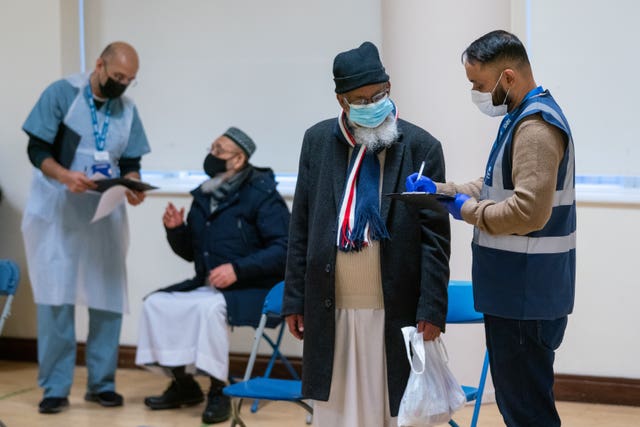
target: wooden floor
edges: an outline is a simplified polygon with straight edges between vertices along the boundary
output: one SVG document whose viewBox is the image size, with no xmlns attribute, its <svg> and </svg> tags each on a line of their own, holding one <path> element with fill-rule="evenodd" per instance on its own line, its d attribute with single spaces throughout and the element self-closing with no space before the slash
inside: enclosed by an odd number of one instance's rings
<svg viewBox="0 0 640 427">
<path fill-rule="evenodd" d="M 176 410 L 156 411 L 148 410 L 142 402 L 145 396 L 162 392 L 167 384 L 167 379 L 142 370 L 128 369 L 119 370 L 116 378 L 118 390 L 125 398 L 125 406 L 117 408 L 104 408 L 94 403 L 83 401 L 86 381 L 86 369 L 82 367 L 77 368 L 68 409 L 61 413 L 52 415 L 40 415 L 36 409 L 42 392 L 37 385 L 37 364 L 0 361 L 0 420 L 8 427 L 68 427 L 72 426 L 113 427 L 176 427 L 201 426 L 200 418 L 203 405 Z M 575 427 L 605 426 L 628 427 L 640 427 L 640 407 L 630 407 L 559 402 L 558 407 L 564 426 Z M 252 414 L 244 407 L 244 419 L 247 425 L 253 427 L 272 427 L 305 426 L 305 410 L 289 403 L 272 402 L 264 405 L 256 414 Z M 504 426 L 495 404 L 485 404 L 481 410 L 479 426 Z M 473 407 L 466 407 L 457 413 L 455 418 L 461 426 L 469 424 Z M 202 379 L 203 390 L 209 384 Z"/>
</svg>

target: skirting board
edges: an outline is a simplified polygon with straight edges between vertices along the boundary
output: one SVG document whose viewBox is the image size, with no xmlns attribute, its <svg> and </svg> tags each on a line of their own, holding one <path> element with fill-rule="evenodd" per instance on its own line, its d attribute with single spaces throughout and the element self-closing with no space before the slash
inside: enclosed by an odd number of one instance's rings
<svg viewBox="0 0 640 427">
<path fill-rule="evenodd" d="M 610 377 L 600 377 L 562 374 L 556 374 L 554 390 L 557 400 L 568 401 L 635 406 L 640 406 L 640 379 L 634 379 Z M 37 343 L 36 339 L 0 337 L 0 359 L 30 362 L 37 362 Z M 249 354 L 245 353 L 230 353 L 230 376 L 242 379 Z M 135 364 L 135 346 L 120 346 L 118 364 L 119 368 L 138 368 Z M 273 367 L 272 376 L 282 378 L 290 378 L 289 374 L 286 369 L 280 362 Z M 269 358 L 265 356 L 257 356 L 254 372 L 264 372 Z M 85 343 L 78 343 L 77 350 L 77 365 L 85 365 Z M 300 374 L 302 367 L 302 361 L 300 357 L 290 357 L 289 360 L 296 371 Z"/>
</svg>

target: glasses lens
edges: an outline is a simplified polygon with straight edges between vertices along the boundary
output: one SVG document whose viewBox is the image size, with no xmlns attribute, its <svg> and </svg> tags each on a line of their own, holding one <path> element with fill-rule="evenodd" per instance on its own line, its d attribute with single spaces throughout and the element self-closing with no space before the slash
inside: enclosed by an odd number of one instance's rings
<svg viewBox="0 0 640 427">
<path fill-rule="evenodd" d="M 386 89 L 374 95 L 370 98 L 358 98 L 352 101 L 350 101 L 346 98 L 345 98 L 347 102 L 351 105 L 356 105 L 360 106 L 367 105 L 373 103 L 375 103 L 385 98 L 388 94 L 388 90 Z"/>
<path fill-rule="evenodd" d="M 371 98 L 371 103 L 375 103 L 378 102 L 386 97 L 388 94 L 386 90 L 383 91 L 375 95 Z"/>
</svg>

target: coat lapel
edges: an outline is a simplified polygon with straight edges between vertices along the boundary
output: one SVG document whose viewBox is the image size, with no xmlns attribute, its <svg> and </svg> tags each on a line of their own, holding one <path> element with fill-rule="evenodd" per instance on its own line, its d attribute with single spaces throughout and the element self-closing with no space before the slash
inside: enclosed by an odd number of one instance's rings
<svg viewBox="0 0 640 427">
<path fill-rule="evenodd" d="M 404 155 L 405 145 L 400 141 L 387 149 L 385 158 L 384 171 L 381 195 L 381 217 L 386 225 L 390 208 L 391 198 L 383 195 L 394 192 L 397 187 L 398 181 L 401 177 L 400 176 L 402 160 Z"/>
<path fill-rule="evenodd" d="M 339 215 L 340 207 L 346 183 L 346 179 L 348 164 L 348 159 L 349 147 L 347 143 L 343 141 L 337 131 L 335 134 L 336 137 L 332 143 L 332 147 L 330 150 L 330 165 L 332 165 L 333 185 L 334 202 L 335 202 L 336 211 Z"/>
</svg>

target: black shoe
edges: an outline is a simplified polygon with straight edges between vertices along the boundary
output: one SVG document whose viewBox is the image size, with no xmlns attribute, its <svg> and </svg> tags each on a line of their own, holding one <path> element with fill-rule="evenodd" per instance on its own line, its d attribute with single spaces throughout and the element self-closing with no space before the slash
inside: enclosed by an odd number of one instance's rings
<svg viewBox="0 0 640 427">
<path fill-rule="evenodd" d="M 123 396 L 113 391 L 107 391 L 99 393 L 91 393 L 87 392 L 84 397 L 85 401 L 94 402 L 98 403 L 105 407 L 114 407 L 123 405 Z"/>
<path fill-rule="evenodd" d="M 222 393 L 222 387 L 217 387 L 213 386 L 209 392 L 207 404 L 202 416 L 202 422 L 206 424 L 210 424 L 223 422 L 229 419 L 231 415 L 231 405 L 230 398 Z"/>
<path fill-rule="evenodd" d="M 65 408 L 69 406 L 69 400 L 65 397 L 49 397 L 47 398 L 43 398 L 39 405 L 39 413 L 46 414 L 52 414 L 61 412 Z"/>
<path fill-rule="evenodd" d="M 192 376 L 186 378 L 182 378 L 179 382 L 174 380 L 161 396 L 150 396 L 145 398 L 144 403 L 146 406 L 154 410 L 178 408 L 182 406 L 196 405 L 204 401 L 204 395 L 199 385 Z"/>
</svg>

